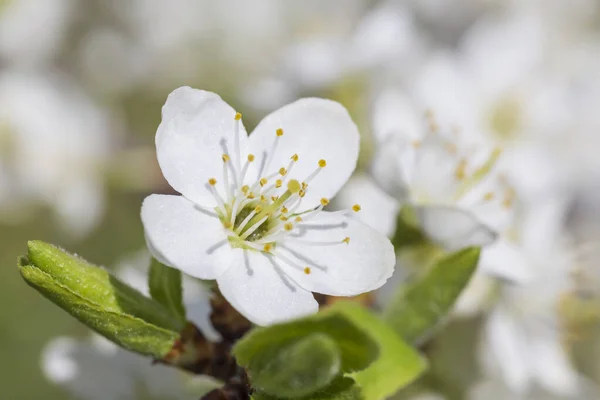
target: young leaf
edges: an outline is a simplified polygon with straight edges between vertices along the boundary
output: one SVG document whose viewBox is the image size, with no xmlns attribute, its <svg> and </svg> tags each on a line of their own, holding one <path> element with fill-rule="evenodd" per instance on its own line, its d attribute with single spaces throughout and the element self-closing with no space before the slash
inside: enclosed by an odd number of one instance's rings
<svg viewBox="0 0 600 400">
<path fill-rule="evenodd" d="M 338 375 L 340 367 L 340 356 L 338 348 L 335 342 L 324 334 L 317 333 L 301 338 L 280 348 L 270 348 L 258 358 L 251 363 L 252 377 L 252 386 L 259 391 L 276 396 L 295 398 L 305 396 L 325 387 Z"/>
<path fill-rule="evenodd" d="M 355 303 L 347 302 L 340 302 L 331 307 L 347 316 L 354 323 L 368 332 L 379 347 L 379 358 L 364 370 L 351 374 L 358 386 L 360 386 L 366 399 L 382 399 L 387 398 L 412 382 L 427 370 L 427 362 L 416 350 L 405 342 L 386 324 L 376 316 L 364 308 Z"/>
<path fill-rule="evenodd" d="M 328 310 L 318 314 L 291 322 L 253 330 L 240 340 L 233 348 L 233 352 L 241 366 L 247 367 L 252 382 L 253 365 L 268 352 L 272 354 L 301 338 L 314 333 L 322 333 L 332 339 L 336 344 L 340 352 L 341 361 L 340 370 L 345 373 L 364 369 L 377 358 L 378 348 L 376 344 L 364 331 L 360 329 L 345 316 L 334 310 Z"/>
<path fill-rule="evenodd" d="M 401 337 L 412 343 L 419 343 L 426 339 L 432 331 L 447 314 L 464 288 L 468 283 L 477 266 L 480 252 L 480 248 L 467 248 L 449 255 L 436 262 L 424 277 L 414 282 L 407 283 L 399 290 L 384 311 L 383 315 L 384 319 Z"/>
<path fill-rule="evenodd" d="M 168 309 L 175 315 L 179 316 L 182 322 L 186 322 L 186 314 L 183 302 L 182 275 L 180 271 L 174 268 L 168 267 L 153 258 L 150 267 L 148 281 L 150 294 L 152 298 L 160 303 Z"/>
<path fill-rule="evenodd" d="M 369 398 L 364 396 L 360 388 L 351 378 L 345 377 L 337 377 L 330 385 L 307 396 L 297 399 L 298 400 L 372 400 Z M 258 392 L 252 395 L 252 400 L 277 400 L 280 398 L 263 393 Z"/>
<path fill-rule="evenodd" d="M 26 282 L 50 300 L 91 328 L 124 348 L 160 359 L 171 349 L 184 325 L 180 319 L 159 303 L 144 296 L 136 290 L 128 286 L 110 274 L 105 269 L 94 266 L 79 258 L 69 254 L 58 248 L 43 242 L 34 241 L 29 243 L 28 257 L 21 257 L 18 264 L 21 273 Z"/>
</svg>

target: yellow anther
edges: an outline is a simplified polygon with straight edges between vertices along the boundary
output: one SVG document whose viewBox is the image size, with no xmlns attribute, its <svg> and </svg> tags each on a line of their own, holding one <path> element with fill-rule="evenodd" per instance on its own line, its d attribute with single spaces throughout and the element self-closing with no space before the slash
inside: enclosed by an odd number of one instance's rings
<svg viewBox="0 0 600 400">
<path fill-rule="evenodd" d="M 268 243 L 264 245 L 263 249 L 265 252 L 269 252 L 271 251 L 273 246 L 272 245 L 271 243 Z"/>
<path fill-rule="evenodd" d="M 297 180 L 293 179 L 288 182 L 287 187 L 288 191 L 293 194 L 301 192 L 301 188 L 300 184 Z"/>
<path fill-rule="evenodd" d="M 343 239 L 342 242 L 348 244 L 350 243 L 350 237 L 347 237 Z"/>
<path fill-rule="evenodd" d="M 236 112 L 234 119 L 237 121 L 241 120 L 242 116 L 242 114 L 238 112 Z"/>
<path fill-rule="evenodd" d="M 278 128 L 276 131 L 276 135 L 279 137 L 283 136 L 284 132 L 282 128 Z"/>
<path fill-rule="evenodd" d="M 493 200 L 495 196 L 494 192 L 486 192 L 483 198 L 485 201 L 489 201 Z"/>
<path fill-rule="evenodd" d="M 308 185 L 306 182 L 302 182 L 302 189 L 305 190 L 307 190 L 305 189 L 309 186 Z"/>
<path fill-rule="evenodd" d="M 247 157 L 248 162 L 253 162 L 255 160 L 255 156 L 253 154 L 249 154 Z"/>
<path fill-rule="evenodd" d="M 275 186 L 276 188 L 280 188 L 282 186 L 283 182 L 281 179 L 277 179 L 279 180 L 276 180 Z"/>
<path fill-rule="evenodd" d="M 321 198 L 320 203 L 322 204 L 320 205 L 327 206 L 329 204 L 329 200 L 325 198 Z"/>
<path fill-rule="evenodd" d="M 420 147 L 421 143 L 421 141 L 419 140 L 413 140 L 411 143 L 411 145 L 415 148 L 416 148 Z"/>
<path fill-rule="evenodd" d="M 273 195 L 272 197 L 271 195 L 271 199 L 273 202 L 278 201 L 276 200 L 280 197 L 279 196 Z"/>
<path fill-rule="evenodd" d="M 326 160 L 322 159 L 318 161 L 318 164 L 320 168 L 322 168 L 326 167 L 327 163 Z"/>
<path fill-rule="evenodd" d="M 249 186 L 247 185 L 243 185 L 241 189 L 242 193 L 246 194 L 248 191 L 249 190 Z"/>
<path fill-rule="evenodd" d="M 212 186 L 216 185 L 217 181 L 215 178 L 210 178 L 208 181 L 208 183 Z"/>
<path fill-rule="evenodd" d="M 299 216 L 298 215 L 295 219 L 296 222 L 301 222 L 303 221 L 301 217 Z"/>
<path fill-rule="evenodd" d="M 300 190 L 299 193 L 298 192 L 300 198 L 303 198 L 305 196 L 306 192 L 304 190 Z"/>
<path fill-rule="evenodd" d="M 354 204 L 356 205 L 353 205 L 352 209 L 354 212 L 358 212 L 361 211 L 361 206 L 359 204 Z"/>
<path fill-rule="evenodd" d="M 264 178 L 261 178 L 259 182 L 262 188 L 263 187 L 268 183 L 268 180 L 267 179 L 263 177 Z"/>
<path fill-rule="evenodd" d="M 262 207 L 259 205 L 257 205 L 254 210 L 256 214 L 257 213 L 260 213 L 262 211 Z"/>
<path fill-rule="evenodd" d="M 260 196 L 260 201 L 262 202 L 266 202 L 266 197 L 263 195 Z"/>
<path fill-rule="evenodd" d="M 282 215 L 279 219 L 282 221 L 287 221 L 288 219 L 287 217 Z"/>
<path fill-rule="evenodd" d="M 305 267 L 304 269 L 304 273 L 307 275 L 309 275 L 311 272 L 311 268 L 309 267 Z"/>
<path fill-rule="evenodd" d="M 230 158 L 227 154 L 223 154 L 222 156 L 222 160 L 225 164 L 226 163 L 230 160 Z"/>
<path fill-rule="evenodd" d="M 439 126 L 436 121 L 430 121 L 429 126 L 429 128 L 432 133 L 436 133 L 439 132 Z"/>
<path fill-rule="evenodd" d="M 250 192 L 247 196 L 248 199 L 254 199 L 255 197 L 254 193 L 252 192 Z"/>
<path fill-rule="evenodd" d="M 281 212 L 285 214 L 286 213 L 289 211 L 284 205 L 281 209 Z"/>
<path fill-rule="evenodd" d="M 462 180 L 466 177 L 466 173 L 467 163 L 466 159 L 462 159 L 458 164 L 456 169 L 455 174 L 456 179 L 461 180 Z"/>
<path fill-rule="evenodd" d="M 279 173 L 281 176 L 285 176 L 287 172 L 287 170 L 286 169 L 282 167 L 282 168 L 279 169 Z"/>
<path fill-rule="evenodd" d="M 284 229 L 287 231 L 291 231 L 293 228 L 293 224 L 290 222 L 288 222 L 284 224 Z"/>
<path fill-rule="evenodd" d="M 295 162 L 297 162 L 299 158 L 300 157 L 296 154 L 295 154 L 291 156 L 291 159 Z"/>
<path fill-rule="evenodd" d="M 226 229 L 230 229 L 232 226 L 231 222 L 227 221 L 226 220 L 223 224 Z"/>
</svg>

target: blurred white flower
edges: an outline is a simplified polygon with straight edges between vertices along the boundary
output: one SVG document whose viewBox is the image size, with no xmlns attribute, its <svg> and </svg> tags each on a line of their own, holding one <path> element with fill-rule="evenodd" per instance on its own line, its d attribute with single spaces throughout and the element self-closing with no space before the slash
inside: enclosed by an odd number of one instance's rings
<svg viewBox="0 0 600 400">
<path fill-rule="evenodd" d="M 17 206 L 40 202 L 49 206 L 54 210 L 58 223 L 72 235 L 79 236 L 89 232 L 99 221 L 104 209 L 103 168 L 107 165 L 114 140 L 107 115 L 72 82 L 64 76 L 12 71 L 0 75 L 0 123 L 3 140 L 0 163 L 6 174 L 11 177 L 9 195 L 3 196 L 10 211 Z M 0 202 L 0 209 L 5 208 Z"/>
<path fill-rule="evenodd" d="M 45 61 L 56 55 L 60 49 L 69 25 L 68 23 L 72 15 L 73 0 L 8 0 L 0 3 L 0 59 L 10 64 L 22 63 L 27 64 L 37 63 Z"/>
<path fill-rule="evenodd" d="M 398 92 L 384 92 L 376 105 L 375 122 L 376 150 L 372 167 L 372 176 L 379 186 L 400 203 L 413 207 L 424 231 L 433 240 L 452 250 L 471 245 L 486 245 L 495 240 L 495 232 L 503 227 L 511 213 L 513 192 L 497 174 L 496 164 L 501 153 L 501 149 L 477 148 L 463 145 L 454 133 L 446 134 L 438 132 L 437 122 L 430 115 L 427 128 L 424 117 L 420 117 L 407 98 Z"/>
<path fill-rule="evenodd" d="M 347 180 L 355 168 L 358 152 L 359 132 L 345 109 L 336 102 L 315 98 L 298 100 L 265 117 L 248 139 L 240 115 L 214 93 L 183 87 L 171 92 L 162 111 L 163 118 L 156 135 L 157 155 L 165 179 L 184 196 L 151 195 L 142 205 L 142 218 L 149 247 L 157 259 L 190 275 L 203 279 L 216 279 L 222 294 L 237 310 L 254 323 L 265 325 L 316 312 L 318 306 L 311 292 L 340 296 L 356 295 L 379 287 L 392 275 L 395 258 L 392 245 L 387 238 L 348 216 L 354 211 L 324 212 L 323 208 Z"/>
<path fill-rule="evenodd" d="M 64 388 L 75 398 L 89 400 L 113 400 L 145 398 L 144 394 L 153 398 L 196 399 L 216 386 L 212 379 L 204 376 L 193 377 L 172 367 L 152 363 L 150 359 L 124 350 L 97 334 L 92 334 L 89 338 L 82 340 L 71 337 L 58 337 L 49 342 L 43 351 L 41 359 L 41 368 L 49 381 Z M 209 319 L 210 309 L 208 293 L 198 282 L 184 276 L 184 300 L 188 319 L 196 324 L 209 340 L 217 340 L 219 336 L 211 325 Z M 144 250 L 120 261 L 116 269 L 116 274 L 125 282 L 148 296 L 147 271 L 150 262 L 150 255 Z"/>
<path fill-rule="evenodd" d="M 558 200 L 540 204 L 536 204 L 519 218 L 519 224 L 507 237 L 505 243 L 500 242 L 484 253 L 481 262 L 482 268 L 487 264 L 511 264 L 515 267 L 529 271 L 530 278 L 519 282 L 507 282 L 502 285 L 497 303 L 485 323 L 483 345 L 481 354 L 484 364 L 492 376 L 499 374 L 510 389 L 517 394 L 525 394 L 537 385 L 558 395 L 576 395 L 579 390 L 580 379 L 572 364 L 562 341 L 564 332 L 558 313 L 559 302 L 572 286 L 571 274 L 574 270 L 576 254 L 563 232 L 564 228 L 565 207 L 562 201 Z"/>
</svg>

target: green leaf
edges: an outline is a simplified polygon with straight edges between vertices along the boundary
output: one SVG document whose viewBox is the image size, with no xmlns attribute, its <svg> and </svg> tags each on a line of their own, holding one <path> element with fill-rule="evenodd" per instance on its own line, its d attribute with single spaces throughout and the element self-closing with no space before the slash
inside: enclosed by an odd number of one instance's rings
<svg viewBox="0 0 600 400">
<path fill-rule="evenodd" d="M 341 357 L 341 363 L 340 368 L 342 372 L 352 372 L 364 369 L 378 357 L 378 347 L 369 336 L 337 311 L 331 310 L 326 310 L 315 315 L 287 323 L 274 325 L 263 328 L 255 328 L 238 342 L 233 349 L 233 353 L 240 365 L 248 368 L 251 376 L 253 365 L 268 351 L 274 351 L 282 348 L 302 337 L 316 333 L 325 334 L 335 342 L 339 349 Z"/>
<path fill-rule="evenodd" d="M 180 317 L 183 324 L 186 320 L 186 314 L 183 302 L 182 276 L 180 271 L 174 268 L 168 267 L 153 258 L 150 266 L 148 282 L 150 294 L 152 298 L 162 304 L 174 314 Z"/>
<path fill-rule="evenodd" d="M 344 377 L 345 378 L 339 377 L 333 381 L 330 385 L 307 396 L 301 398 L 298 400 L 362 400 L 364 399 L 371 400 L 364 396 L 361 391 L 359 386 L 350 378 Z M 252 395 L 252 400 L 276 400 L 280 398 L 273 396 L 263 393 L 258 392 Z"/>
<path fill-rule="evenodd" d="M 427 273 L 415 282 L 408 282 L 398 291 L 383 313 L 384 320 L 403 338 L 412 343 L 419 343 L 428 338 L 433 330 L 448 313 L 458 297 L 469 281 L 477 266 L 480 253 L 480 248 L 467 248 L 447 256 L 434 263 Z"/>
<path fill-rule="evenodd" d="M 255 389 L 272 395 L 284 397 L 301 397 L 312 393 L 327 386 L 339 373 L 341 360 L 338 348 L 335 342 L 324 334 L 316 333 L 305 337 L 280 348 L 270 348 L 251 364 L 252 372 L 252 384 Z"/>
<path fill-rule="evenodd" d="M 161 358 L 168 352 L 179 337 L 179 333 L 183 328 L 182 322 L 159 303 L 144 296 L 136 290 L 128 286 L 110 274 L 105 269 L 94 266 L 81 259 L 47 243 L 32 240 L 29 244 L 28 257 L 20 257 L 18 264 L 19 270 L 27 283 L 46 297 L 92 329 L 126 349 L 157 358 Z"/>
<path fill-rule="evenodd" d="M 358 326 L 366 330 L 379 347 L 379 358 L 366 369 L 351 375 L 360 387 L 366 399 L 385 399 L 412 382 L 425 372 L 428 366 L 427 361 L 412 347 L 405 342 L 386 324 L 379 318 L 358 304 L 350 302 L 340 302 L 331 306 L 345 315 Z"/>
</svg>

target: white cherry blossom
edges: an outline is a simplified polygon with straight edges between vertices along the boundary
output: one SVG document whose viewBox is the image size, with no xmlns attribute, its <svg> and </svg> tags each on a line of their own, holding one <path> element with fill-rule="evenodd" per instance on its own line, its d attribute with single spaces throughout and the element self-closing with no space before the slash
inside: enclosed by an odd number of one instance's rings
<svg viewBox="0 0 600 400">
<path fill-rule="evenodd" d="M 463 144 L 457 132 L 441 132 L 432 114 L 422 117 L 407 97 L 398 92 L 385 92 L 378 100 L 375 116 L 376 150 L 372 167 L 372 176 L 382 189 L 402 204 L 413 207 L 424 232 L 433 240 L 452 250 L 471 245 L 485 245 L 494 241 L 498 230 L 505 224 L 511 210 L 514 192 L 507 183 L 500 178 L 495 167 L 501 152 L 501 148 L 476 147 Z"/>
<path fill-rule="evenodd" d="M 162 111 L 162 120 L 156 135 L 157 157 L 165 178 L 182 196 L 152 195 L 145 199 L 142 208 L 142 219 L 149 248 L 159 260 L 192 276 L 204 279 L 216 279 L 221 292 L 234 307 L 254 323 L 265 325 L 316 312 L 318 307 L 311 292 L 340 296 L 351 296 L 377 289 L 392 275 L 395 260 L 393 247 L 387 238 L 350 216 L 361 209 L 357 204 L 347 211 L 329 212 L 322 210 L 355 170 L 360 136 L 355 125 L 344 108 L 336 102 L 314 98 L 301 99 L 278 110 L 264 118 L 248 138 L 239 114 L 214 93 L 183 87 L 171 92 Z"/>
</svg>

